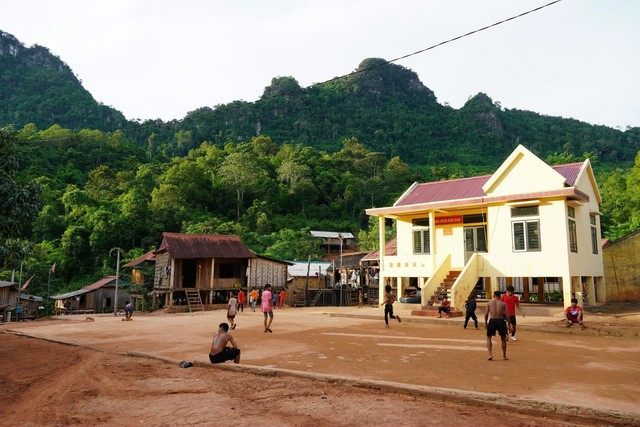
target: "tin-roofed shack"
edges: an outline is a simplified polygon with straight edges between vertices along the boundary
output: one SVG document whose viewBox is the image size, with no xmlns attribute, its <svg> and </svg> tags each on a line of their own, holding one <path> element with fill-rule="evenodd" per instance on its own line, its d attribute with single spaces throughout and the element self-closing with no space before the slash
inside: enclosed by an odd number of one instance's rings
<svg viewBox="0 0 640 427">
<path fill-rule="evenodd" d="M 83 287 L 78 290 L 51 296 L 50 298 L 56 301 L 54 314 L 73 313 L 107 312 L 115 310 L 115 300 L 116 276 L 108 276 L 89 285 Z M 123 309 L 126 303 L 131 297 L 126 288 L 129 284 L 126 280 L 118 279 L 117 309 Z"/>
<path fill-rule="evenodd" d="M 269 258 L 256 256 L 241 240 L 238 236 L 226 235 L 179 234 L 165 232 L 157 249 L 154 253 L 156 261 L 154 281 L 153 299 L 154 307 L 158 306 L 158 301 L 165 306 L 184 305 L 189 302 L 189 294 L 197 293 L 202 303 L 207 304 L 226 303 L 230 291 L 238 292 L 241 288 L 262 287 L 267 282 L 276 288 L 286 286 L 286 271 L 287 263 Z"/>
</svg>

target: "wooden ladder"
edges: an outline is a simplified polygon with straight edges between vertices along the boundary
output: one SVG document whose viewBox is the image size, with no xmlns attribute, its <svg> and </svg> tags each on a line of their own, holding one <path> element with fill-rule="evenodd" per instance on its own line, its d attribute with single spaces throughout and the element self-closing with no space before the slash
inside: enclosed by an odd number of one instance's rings
<svg viewBox="0 0 640 427">
<path fill-rule="evenodd" d="M 202 302 L 199 291 L 196 289 L 185 289 L 185 293 L 187 300 L 190 312 L 199 311 L 205 311 Z"/>
<path fill-rule="evenodd" d="M 323 289 L 319 289 L 314 298 L 310 304 L 310 306 L 315 306 L 317 303 L 320 297 L 323 293 L 324 291 Z"/>
</svg>

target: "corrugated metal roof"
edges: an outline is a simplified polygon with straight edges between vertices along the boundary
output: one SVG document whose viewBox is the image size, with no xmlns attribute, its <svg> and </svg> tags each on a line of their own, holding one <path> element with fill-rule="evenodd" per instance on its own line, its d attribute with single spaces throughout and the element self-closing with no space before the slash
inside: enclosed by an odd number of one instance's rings
<svg viewBox="0 0 640 427">
<path fill-rule="evenodd" d="M 85 286 L 80 289 L 84 289 L 90 291 L 98 289 L 111 283 L 115 283 L 116 276 L 108 276 L 104 278 L 97 281 L 90 285 Z M 120 279 L 119 280 L 119 284 L 127 284 L 126 280 Z"/>
<path fill-rule="evenodd" d="M 19 285 L 17 283 L 13 282 L 4 281 L 0 281 L 0 287 L 6 287 L 15 285 Z"/>
<path fill-rule="evenodd" d="M 355 238 L 353 234 L 349 232 L 343 232 L 321 231 L 312 231 L 314 230 L 310 231 L 312 237 L 319 238 L 330 238 L 339 239 L 341 234 L 343 239 L 351 239 Z"/>
<path fill-rule="evenodd" d="M 152 250 L 137 258 L 123 265 L 123 267 L 133 267 L 138 265 L 146 261 L 150 261 L 155 262 L 155 255 L 154 250 Z"/>
<path fill-rule="evenodd" d="M 566 185 L 571 187 L 576 184 L 576 180 L 584 164 L 583 161 L 579 163 L 575 163 L 567 164 L 552 166 L 553 169 L 565 178 L 566 182 Z"/>
<path fill-rule="evenodd" d="M 62 294 L 54 295 L 50 296 L 50 299 L 60 300 L 61 299 L 67 299 L 76 296 L 84 294 L 90 292 L 89 290 L 84 289 L 80 289 L 78 290 Z"/>
<path fill-rule="evenodd" d="M 385 256 L 393 256 L 397 255 L 397 238 L 394 238 L 385 244 Z M 361 261 L 374 261 L 380 259 L 380 249 L 371 252 L 361 259 Z"/>
<path fill-rule="evenodd" d="M 482 190 L 482 186 L 491 178 L 491 174 L 482 176 L 443 181 L 424 183 L 418 185 L 408 194 L 402 199 L 395 203 L 394 206 L 403 206 L 415 204 L 449 200 L 454 200 L 485 196 L 487 194 Z"/>
<path fill-rule="evenodd" d="M 166 250 L 173 258 L 187 259 L 202 258 L 254 258 L 255 256 L 247 246 L 246 247 L 238 236 L 228 235 L 208 235 L 170 233 L 164 232 L 162 241 L 155 253 L 161 252 Z"/>
<path fill-rule="evenodd" d="M 306 277 L 307 273 L 308 264 L 305 260 L 305 262 L 293 262 L 288 268 L 288 272 L 289 276 L 294 277 Z M 320 269 L 321 275 L 326 275 L 328 270 L 331 268 L 332 263 L 325 262 L 311 261 L 309 269 L 309 274 L 312 278 Z"/>
<path fill-rule="evenodd" d="M 493 175 L 484 175 L 482 176 L 418 184 L 415 188 L 394 204 L 394 206 L 404 206 L 422 203 L 427 203 L 443 201 L 456 200 L 487 196 L 482 187 Z M 573 163 L 568 164 L 552 166 L 553 169 L 565 178 L 567 186 L 571 187 L 575 185 L 577 177 L 584 163 Z"/>
</svg>

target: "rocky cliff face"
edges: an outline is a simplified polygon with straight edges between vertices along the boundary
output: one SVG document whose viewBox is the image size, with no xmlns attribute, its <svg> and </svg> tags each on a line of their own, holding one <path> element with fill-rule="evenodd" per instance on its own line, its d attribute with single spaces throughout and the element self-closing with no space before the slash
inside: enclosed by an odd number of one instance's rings
<svg viewBox="0 0 640 427">
<path fill-rule="evenodd" d="M 32 122 L 41 130 L 56 124 L 72 129 L 91 128 L 109 131 L 123 126 L 127 121 L 120 112 L 99 103 L 84 88 L 69 66 L 46 48 L 38 45 L 27 47 L 11 34 L 0 31 L 0 126 L 11 125 L 18 128 Z"/>
</svg>

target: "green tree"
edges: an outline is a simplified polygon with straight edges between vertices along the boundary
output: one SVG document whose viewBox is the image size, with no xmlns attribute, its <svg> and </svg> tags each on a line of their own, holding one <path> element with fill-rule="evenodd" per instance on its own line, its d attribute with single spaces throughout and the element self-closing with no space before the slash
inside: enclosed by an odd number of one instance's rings
<svg viewBox="0 0 640 427">
<path fill-rule="evenodd" d="M 261 179 L 265 177 L 265 173 L 257 164 L 252 155 L 245 153 L 236 152 L 227 156 L 219 170 L 218 173 L 223 182 L 228 185 L 236 191 L 236 218 L 238 223 L 240 219 L 240 212 L 243 202 L 245 193 L 257 189 Z"/>
<path fill-rule="evenodd" d="M 37 216 L 42 205 L 40 185 L 36 182 L 28 183 L 19 177 L 20 166 L 16 154 L 16 144 L 15 133 L 0 128 L 0 265 L 16 254 L 7 241 L 9 238 L 17 239 L 24 236 L 25 229 Z"/>
</svg>

